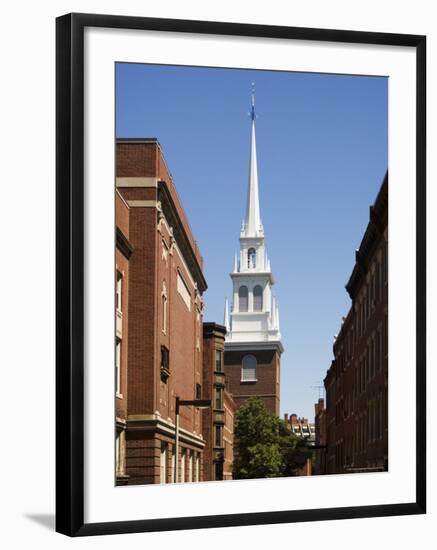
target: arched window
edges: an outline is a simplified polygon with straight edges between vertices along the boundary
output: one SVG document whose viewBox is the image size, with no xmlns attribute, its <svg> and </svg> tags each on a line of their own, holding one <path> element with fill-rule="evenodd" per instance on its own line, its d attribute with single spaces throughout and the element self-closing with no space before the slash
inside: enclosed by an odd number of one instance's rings
<svg viewBox="0 0 437 550">
<path fill-rule="evenodd" d="M 250 248 L 248 251 L 248 268 L 255 268 L 256 266 L 256 252 L 254 248 Z"/>
<path fill-rule="evenodd" d="M 241 377 L 241 381 L 245 382 L 250 381 L 256 381 L 256 363 L 257 365 L 256 358 L 252 355 L 245 355 L 242 360 Z"/>
<path fill-rule="evenodd" d="M 255 312 L 259 312 L 263 310 L 263 290 L 261 286 L 257 285 L 256 285 L 253 290 L 253 309 Z"/>
<path fill-rule="evenodd" d="M 245 286 L 241 286 L 238 291 L 239 297 L 239 311 L 242 312 L 247 312 L 248 310 L 248 288 Z"/>
<path fill-rule="evenodd" d="M 161 326 L 162 332 L 166 333 L 167 329 L 167 295 L 165 283 L 163 281 L 161 296 Z"/>
</svg>

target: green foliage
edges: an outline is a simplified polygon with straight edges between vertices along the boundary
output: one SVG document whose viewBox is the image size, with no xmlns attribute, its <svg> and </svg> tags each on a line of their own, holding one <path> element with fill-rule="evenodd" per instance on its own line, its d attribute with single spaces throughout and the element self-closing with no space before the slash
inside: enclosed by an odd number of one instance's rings
<svg viewBox="0 0 437 550">
<path fill-rule="evenodd" d="M 278 439 L 279 419 L 269 413 L 260 399 L 254 398 L 248 400 L 239 410 L 237 414 L 235 431 L 236 447 L 236 456 L 233 467 L 233 479 L 240 479 L 274 477 L 281 475 L 283 462 Z"/>
<path fill-rule="evenodd" d="M 296 471 L 304 465 L 306 460 L 312 454 L 306 447 L 304 441 L 294 435 L 285 422 L 268 412 L 263 402 L 257 398 L 251 398 L 239 410 L 236 417 L 235 436 L 235 458 L 233 466 L 233 475 L 234 479 L 264 478 L 296 475 Z"/>
<path fill-rule="evenodd" d="M 279 420 L 280 427 L 279 428 L 279 441 L 283 456 L 283 476 L 292 476 L 297 474 L 297 471 L 301 469 L 305 464 L 307 459 L 312 457 L 312 451 L 307 446 L 305 440 L 295 435 L 287 424 L 283 420 Z"/>
</svg>

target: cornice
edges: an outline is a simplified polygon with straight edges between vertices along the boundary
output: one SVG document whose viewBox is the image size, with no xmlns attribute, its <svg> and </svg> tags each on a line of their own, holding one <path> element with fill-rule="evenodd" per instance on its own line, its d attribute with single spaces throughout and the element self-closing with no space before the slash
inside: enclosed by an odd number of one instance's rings
<svg viewBox="0 0 437 550">
<path fill-rule="evenodd" d="M 127 259 L 129 259 L 134 249 L 133 246 L 117 225 L 116 230 L 116 246 L 123 254 Z"/>
<path fill-rule="evenodd" d="M 207 288 L 207 284 L 200 266 L 195 255 L 189 240 L 183 227 L 183 224 L 173 200 L 165 182 L 160 180 L 158 183 L 158 194 L 161 205 L 162 211 L 169 224 L 173 229 L 173 235 L 181 251 L 193 277 L 197 284 L 200 292 L 203 293 Z"/>
</svg>

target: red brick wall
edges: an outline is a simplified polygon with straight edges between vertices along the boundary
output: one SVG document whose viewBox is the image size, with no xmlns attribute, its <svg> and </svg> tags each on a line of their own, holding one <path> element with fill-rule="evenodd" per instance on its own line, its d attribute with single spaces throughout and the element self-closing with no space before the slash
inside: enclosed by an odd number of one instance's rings
<svg viewBox="0 0 437 550">
<path fill-rule="evenodd" d="M 121 390 L 122 398 L 116 397 L 116 416 L 123 420 L 127 420 L 128 378 L 127 380 L 128 359 L 128 350 L 129 316 L 128 312 L 129 292 L 129 261 L 123 253 L 116 247 L 116 270 L 122 274 L 122 333 L 121 356 Z M 129 210 L 126 204 L 117 192 L 116 197 L 116 215 L 117 225 L 125 237 L 129 238 Z"/>
<path fill-rule="evenodd" d="M 187 217 L 183 209 L 181 202 L 165 160 L 163 156 L 160 144 L 156 141 L 147 141 L 138 143 L 130 142 L 117 142 L 117 148 L 116 161 L 117 165 L 116 170 L 117 177 L 155 177 L 166 182 L 168 189 L 177 209 L 182 222 L 182 225 L 201 268 L 203 264 L 203 260 L 199 249 L 194 237 Z"/>
<path fill-rule="evenodd" d="M 277 351 L 271 350 L 249 350 L 245 351 L 225 351 L 225 372 L 229 390 L 233 397 L 237 410 L 249 397 L 259 397 L 265 404 L 268 410 L 279 417 L 279 401 L 280 397 L 279 392 L 279 371 L 280 357 Z M 241 382 L 241 363 L 244 356 L 249 354 L 255 356 L 257 361 L 257 371 L 256 369 L 257 382 Z"/>
<path fill-rule="evenodd" d="M 129 292 L 128 296 L 129 316 L 127 399 L 126 465 L 130 484 L 160 482 L 160 451 L 161 439 L 169 442 L 168 457 L 169 461 L 174 440 L 134 422 L 152 422 L 152 415 L 158 414 L 164 422 L 175 422 L 175 400 L 177 395 L 182 399 L 195 399 L 196 384 L 202 384 L 202 299 L 186 266 L 186 262 L 162 215 L 155 206 L 130 206 L 128 221 L 125 215 L 126 206 L 119 196 L 116 202 L 116 219 L 122 226 L 134 249 L 129 262 Z M 164 181 L 172 195 L 176 193 L 158 144 L 152 143 L 118 143 L 117 148 L 117 177 L 156 177 Z M 200 410 L 186 406 L 180 408 L 180 427 L 199 437 L 202 430 Z M 157 200 L 157 189 L 153 187 L 138 188 L 118 187 L 118 192 L 126 200 Z M 200 264 L 201 258 L 179 200 L 175 194 L 174 200 L 182 226 L 191 243 Z M 164 382 L 161 377 L 161 345 L 166 345 L 170 353 L 170 377 Z M 183 278 L 190 294 L 190 308 L 188 309 L 177 288 L 178 271 Z M 161 295 L 164 282 L 167 294 L 167 327 L 163 333 Z M 197 453 L 201 450 L 184 441 L 180 446 Z M 200 460 L 200 473 L 203 468 Z M 169 462 L 168 477 L 171 470 Z"/>
</svg>

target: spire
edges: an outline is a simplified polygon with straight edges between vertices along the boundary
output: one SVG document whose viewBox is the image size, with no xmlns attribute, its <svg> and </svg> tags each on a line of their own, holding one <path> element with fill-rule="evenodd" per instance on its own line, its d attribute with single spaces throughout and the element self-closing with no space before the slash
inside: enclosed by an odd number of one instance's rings
<svg viewBox="0 0 437 550">
<path fill-rule="evenodd" d="M 251 118 L 251 142 L 250 153 L 249 176 L 247 199 L 246 214 L 244 226 L 243 236 L 248 237 L 254 237 L 259 236 L 263 233 L 260 215 L 258 183 L 256 147 L 255 122 L 255 98 L 254 85 L 252 82 L 252 95 Z"/>
</svg>

